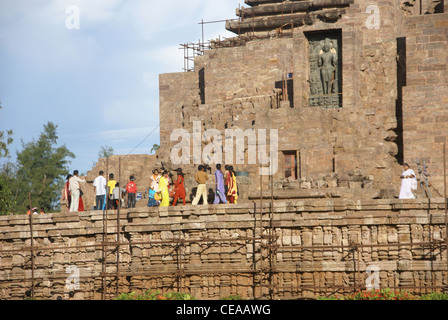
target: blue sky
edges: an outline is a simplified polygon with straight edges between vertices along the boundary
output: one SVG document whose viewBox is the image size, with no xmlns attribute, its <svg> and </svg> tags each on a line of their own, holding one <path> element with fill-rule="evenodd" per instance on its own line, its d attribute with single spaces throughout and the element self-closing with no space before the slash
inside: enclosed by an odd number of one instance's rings
<svg viewBox="0 0 448 320">
<path fill-rule="evenodd" d="M 165 0 L 161 1 L 145 0 L 0 0 L 0 99 L 2 107 L 0 111 L 0 131 L 13 129 L 15 142 L 10 148 L 13 156 L 22 149 L 21 141 L 27 142 L 38 138 L 48 120 L 58 125 L 59 145 L 65 144 L 76 156 L 70 166 L 70 171 L 77 169 L 84 173 L 90 170 L 98 158 L 98 152 L 101 146 L 111 146 L 116 154 L 141 154 L 150 153 L 151 145 L 159 143 L 159 118 L 158 75 L 164 73 L 181 72 L 184 65 L 182 43 L 197 42 L 202 36 L 201 21 L 212 21 L 236 18 L 235 9 L 244 4 L 242 0 Z M 205 24 L 205 40 L 233 36 L 225 28 L 225 23 Z M 72 6 L 79 9 L 79 20 L 75 20 L 76 13 L 71 10 Z M 79 21 L 79 29 L 74 23 Z"/>
</svg>

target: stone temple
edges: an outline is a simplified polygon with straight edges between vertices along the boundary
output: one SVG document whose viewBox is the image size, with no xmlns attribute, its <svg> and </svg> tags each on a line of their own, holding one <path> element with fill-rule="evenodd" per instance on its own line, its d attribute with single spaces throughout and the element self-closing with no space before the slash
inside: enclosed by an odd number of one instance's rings
<svg viewBox="0 0 448 320">
<path fill-rule="evenodd" d="M 193 178 L 197 166 L 212 156 L 209 173 L 213 174 L 215 161 L 223 164 L 232 164 L 238 174 L 240 201 L 257 199 L 263 193 L 276 198 L 315 198 L 391 199 L 399 197 L 401 164 L 406 162 L 418 173 L 421 186 L 417 197 L 438 197 L 443 193 L 443 144 L 447 142 L 448 125 L 447 14 L 443 13 L 448 6 L 441 1 L 387 1 L 321 0 L 305 1 L 245 0 L 245 6 L 236 9 L 237 19 L 227 21 L 226 29 L 235 33 L 235 38 L 211 40 L 194 58 L 194 67 L 185 72 L 160 75 L 160 149 L 156 156 L 142 155 L 123 157 L 119 176 L 123 185 L 131 174 L 135 176 L 140 190 L 145 195 L 153 168 L 184 169 L 189 199 L 196 184 Z M 118 155 L 109 159 L 109 171 L 118 174 Z M 270 154 L 270 134 L 275 130 L 278 134 L 275 152 Z M 105 170 L 105 158 L 88 174 L 92 181 L 100 169 Z M 259 172 L 262 167 L 274 174 L 271 182 L 269 175 L 261 179 Z M 241 141 L 231 137 L 226 131 L 245 135 Z M 264 151 L 271 161 L 260 161 L 259 151 Z M 189 140 L 172 134 L 177 131 L 189 134 Z M 182 142 L 189 151 L 174 151 Z M 218 135 L 202 136 L 210 129 L 217 131 Z M 185 155 L 184 162 L 173 161 L 173 153 L 178 159 Z M 89 203 L 93 202 L 93 195 L 88 196 Z M 232 152 L 224 152 L 229 145 Z"/>
<path fill-rule="evenodd" d="M 196 47 L 194 65 L 183 72 L 160 75 L 160 148 L 156 155 L 118 155 L 100 160 L 88 174 L 89 183 L 84 191 L 85 212 L 0 217 L 0 299 L 22 299 L 26 293 L 44 299 L 114 299 L 119 293 L 152 289 L 189 292 L 199 299 L 216 299 L 236 294 L 248 299 L 302 299 L 365 290 L 373 282 L 383 288 L 405 289 L 417 294 L 448 289 L 448 218 L 444 175 L 448 124 L 448 1 L 414 0 L 289 0 L 245 0 L 245 5 L 235 10 L 237 18 L 226 22 L 226 28 L 235 34 L 233 38 L 211 40 Z M 238 204 L 190 206 L 196 184 L 193 178 L 199 164 L 210 164 L 209 201 L 214 197 L 214 162 L 233 165 L 237 175 L 239 195 Z M 113 174 L 123 188 L 132 174 L 143 197 L 136 208 L 104 211 L 88 210 L 94 206 L 93 180 L 100 170 Z M 153 168 L 164 168 L 174 175 L 179 166 L 185 172 L 187 206 L 148 208 L 145 200 Z M 398 199 L 402 166 L 406 161 L 415 170 L 420 181 L 416 199 Z"/>
</svg>

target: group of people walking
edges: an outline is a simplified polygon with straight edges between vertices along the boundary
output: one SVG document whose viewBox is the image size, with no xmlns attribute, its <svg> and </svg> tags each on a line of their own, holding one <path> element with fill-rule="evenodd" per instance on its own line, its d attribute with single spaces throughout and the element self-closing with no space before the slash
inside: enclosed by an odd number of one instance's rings
<svg viewBox="0 0 448 320">
<path fill-rule="evenodd" d="M 127 208 L 135 208 L 136 203 L 137 187 L 134 176 L 130 176 L 127 184 L 125 188 L 121 188 L 119 182 L 116 181 L 113 173 L 109 174 L 109 179 L 107 182 L 104 176 L 104 172 L 100 171 L 98 177 L 94 180 L 93 185 L 96 195 L 96 204 L 94 208 L 96 210 L 105 210 L 106 208 L 111 209 L 116 209 L 120 206 L 121 207 L 125 201 L 127 194 Z"/>
<path fill-rule="evenodd" d="M 135 179 L 132 175 L 125 189 L 120 188 L 119 183 L 114 178 L 114 174 L 109 174 L 109 181 L 104 176 L 104 172 L 100 171 L 98 176 L 94 179 L 93 186 L 96 194 L 94 210 L 105 210 L 106 208 L 111 209 L 116 209 L 120 206 L 126 194 L 129 208 L 134 208 L 136 203 L 137 186 L 135 183 Z M 87 183 L 87 177 L 81 178 L 80 179 L 78 170 L 74 170 L 73 175 L 69 174 L 66 179 L 67 180 L 62 191 L 62 201 L 68 208 L 70 212 L 77 212 L 86 211 L 82 197 L 84 193 L 82 190 L 81 184 Z"/>
<path fill-rule="evenodd" d="M 223 174 L 221 164 L 217 164 L 215 172 L 215 193 L 214 204 L 226 203 L 237 203 L 238 197 L 238 191 L 235 173 L 232 166 L 225 166 L 225 171 Z M 206 172 L 206 167 L 201 165 L 198 169 L 198 171 L 195 176 L 195 180 L 198 184 L 196 195 L 192 202 L 192 205 L 197 205 L 202 196 L 203 203 L 207 205 L 207 194 L 206 181 L 208 180 L 208 176 Z"/>
<path fill-rule="evenodd" d="M 98 177 L 94 180 L 93 185 L 96 196 L 94 209 L 98 210 L 115 209 L 122 205 L 127 195 L 127 208 L 135 208 L 136 203 L 137 187 L 134 176 L 129 176 L 129 181 L 125 188 L 120 188 L 119 184 L 114 178 L 114 173 L 109 174 L 108 181 L 104 176 L 104 172 L 100 171 Z M 181 168 L 176 170 L 177 176 L 173 182 L 167 170 L 160 171 L 154 168 L 151 178 L 151 184 L 148 193 L 148 207 L 161 207 L 176 206 L 180 198 L 185 206 L 186 202 L 185 177 Z M 214 174 L 215 186 L 215 192 L 213 204 L 236 204 L 238 199 L 238 190 L 236 176 L 233 167 L 226 165 L 223 172 L 221 164 L 217 164 Z M 87 182 L 86 178 L 80 179 L 78 170 L 74 170 L 73 175 L 68 175 L 62 194 L 62 199 L 68 207 L 70 212 L 84 211 L 84 205 L 82 197 L 83 193 L 81 184 Z M 401 176 L 402 182 L 399 199 L 411 199 L 416 198 L 414 194 L 417 189 L 417 179 L 414 171 L 405 163 L 403 172 Z M 208 167 L 200 165 L 197 172 L 194 177 L 197 187 L 194 197 L 191 204 L 198 205 L 201 199 L 204 205 L 208 204 L 207 182 L 209 179 L 207 172 Z M 37 213 L 37 208 L 29 209 L 27 214 Z M 44 212 L 42 207 L 41 213 Z"/>
<path fill-rule="evenodd" d="M 93 180 L 93 185 L 96 196 L 94 210 L 116 209 L 120 206 L 124 206 L 128 208 L 135 208 L 137 197 L 137 186 L 134 176 L 130 176 L 127 185 L 122 189 L 119 184 L 114 178 L 114 174 L 110 173 L 107 180 L 104 176 L 104 171 L 99 171 L 99 175 Z M 155 169 L 153 171 L 148 192 L 148 207 L 161 207 L 176 206 L 180 199 L 185 206 L 187 198 L 185 186 L 185 178 L 182 168 L 175 170 L 177 175 L 176 179 L 172 179 L 168 171 Z M 236 175 L 232 166 L 225 166 L 225 170 L 223 173 L 221 164 L 218 164 L 214 173 L 215 179 L 215 194 L 213 204 L 228 203 L 236 204 L 238 199 L 238 190 L 237 186 Z M 62 194 L 62 199 L 68 207 L 70 212 L 84 211 L 84 205 L 82 197 L 83 193 L 81 184 L 88 182 L 86 177 L 80 178 L 78 170 L 74 170 L 73 175 L 68 175 Z M 209 176 L 206 171 L 208 169 L 205 165 L 200 165 L 197 172 L 194 177 L 197 184 L 196 192 L 191 204 L 198 205 L 201 199 L 204 205 L 208 204 L 207 182 L 209 181 Z"/>
<path fill-rule="evenodd" d="M 148 195 L 148 207 L 160 206 L 161 207 L 166 207 L 170 206 L 170 199 L 173 198 L 171 206 L 176 206 L 179 199 L 181 198 L 184 206 L 186 203 L 186 194 L 184 182 L 185 180 L 184 174 L 181 168 L 176 169 L 177 177 L 172 184 L 168 171 L 164 170 L 160 174 L 158 169 L 155 169 L 151 178 L 151 184 Z M 215 195 L 214 204 L 226 203 L 237 203 L 238 196 L 238 192 L 235 173 L 232 166 L 225 166 L 225 172 L 222 172 L 221 164 L 217 164 L 215 173 Z M 197 172 L 194 177 L 197 184 L 196 194 L 192 201 L 191 205 L 197 205 L 201 199 L 204 205 L 208 204 L 207 182 L 209 178 L 206 171 L 207 167 L 203 165 L 200 165 Z M 172 187 L 170 192 L 171 185 Z"/>
</svg>

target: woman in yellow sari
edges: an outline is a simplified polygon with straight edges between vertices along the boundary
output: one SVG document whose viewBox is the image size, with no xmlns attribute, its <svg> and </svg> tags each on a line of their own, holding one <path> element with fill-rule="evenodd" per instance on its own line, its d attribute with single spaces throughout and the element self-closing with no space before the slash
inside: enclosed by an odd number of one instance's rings
<svg viewBox="0 0 448 320">
<path fill-rule="evenodd" d="M 160 207 L 168 207 L 170 204 L 170 202 L 168 176 L 168 172 L 166 171 L 164 171 L 159 181 L 159 191 L 161 194 L 162 200 L 160 204 Z"/>
<path fill-rule="evenodd" d="M 233 166 L 229 166 L 228 169 L 228 173 L 227 177 L 226 182 L 228 189 L 227 195 L 229 202 L 230 203 L 237 204 L 238 194 L 238 190 L 237 185 L 235 172 L 233 170 Z"/>
</svg>

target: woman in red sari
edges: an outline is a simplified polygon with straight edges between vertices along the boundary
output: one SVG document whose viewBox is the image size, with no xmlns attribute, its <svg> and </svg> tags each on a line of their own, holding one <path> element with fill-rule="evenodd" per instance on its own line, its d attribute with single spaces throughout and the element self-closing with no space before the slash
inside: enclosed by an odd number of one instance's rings
<svg viewBox="0 0 448 320">
<path fill-rule="evenodd" d="M 69 180 L 71 177 L 70 173 L 66 178 L 67 181 L 66 182 L 64 185 L 64 189 L 61 191 L 62 195 L 61 202 L 62 206 L 61 207 L 61 212 L 69 212 L 70 207 L 71 203 L 71 195 L 69 189 Z"/>
<path fill-rule="evenodd" d="M 78 212 L 81 212 L 85 211 L 85 210 L 82 198 L 83 193 L 81 191 L 79 198 Z"/>
<path fill-rule="evenodd" d="M 172 205 L 172 206 L 176 206 L 178 198 L 184 199 L 183 200 L 183 205 L 187 204 L 186 203 L 186 197 L 184 183 L 184 175 L 182 171 L 183 170 L 179 168 L 178 170 L 177 168 L 177 179 L 174 184 L 174 199 Z"/>
</svg>

